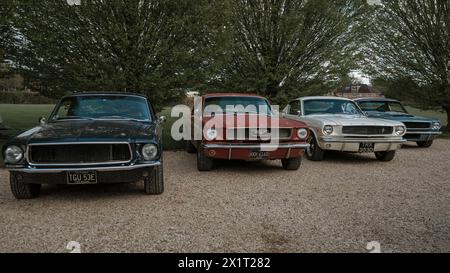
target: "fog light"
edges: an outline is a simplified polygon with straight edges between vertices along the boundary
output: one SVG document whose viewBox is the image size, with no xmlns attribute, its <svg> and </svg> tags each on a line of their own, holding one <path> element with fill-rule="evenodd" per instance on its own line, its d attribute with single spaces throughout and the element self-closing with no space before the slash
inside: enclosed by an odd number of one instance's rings
<svg viewBox="0 0 450 273">
<path fill-rule="evenodd" d="M 210 157 L 214 157 L 216 155 L 216 151 L 214 150 L 209 150 L 208 154 L 209 154 Z"/>
</svg>

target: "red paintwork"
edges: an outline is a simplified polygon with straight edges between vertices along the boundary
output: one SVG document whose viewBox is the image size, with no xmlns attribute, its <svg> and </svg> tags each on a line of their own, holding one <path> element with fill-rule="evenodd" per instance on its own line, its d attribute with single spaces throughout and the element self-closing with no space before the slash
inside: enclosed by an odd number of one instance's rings
<svg viewBox="0 0 450 273">
<path fill-rule="evenodd" d="M 259 141 L 225 140 L 225 128 L 234 128 L 238 127 L 242 128 L 246 128 L 250 127 L 255 128 L 255 126 L 250 126 L 250 122 L 251 118 L 256 119 L 259 117 L 267 118 L 267 127 L 271 129 L 272 118 L 264 115 L 248 114 L 244 115 L 233 115 L 234 124 L 233 122 L 231 127 L 227 122 L 227 115 L 223 115 L 223 122 L 222 126 L 217 127 L 219 140 L 211 141 L 204 139 L 200 142 L 196 143 L 197 149 L 203 143 L 227 144 L 232 143 L 268 143 L 268 141 Z M 248 160 L 249 160 L 250 149 L 232 149 L 230 158 L 229 149 L 203 149 L 204 155 L 210 157 L 218 159 Z M 306 140 L 300 140 L 297 135 L 296 130 L 302 128 L 309 129 L 305 123 L 284 118 L 279 117 L 279 121 L 278 128 L 290 128 L 294 129 L 290 140 L 284 140 L 279 142 L 284 143 L 306 143 Z M 288 149 L 277 149 L 277 150 L 269 152 L 269 158 L 270 160 L 301 157 L 305 154 L 303 149 L 291 149 L 290 154 Z M 217 97 L 255 97 L 265 99 L 264 97 L 254 95 L 234 93 L 214 93 L 202 96 L 203 103 L 206 98 Z M 209 116 L 204 116 L 202 120 L 203 127 L 213 117 Z M 238 119 L 245 122 L 242 124 L 238 124 Z"/>
</svg>

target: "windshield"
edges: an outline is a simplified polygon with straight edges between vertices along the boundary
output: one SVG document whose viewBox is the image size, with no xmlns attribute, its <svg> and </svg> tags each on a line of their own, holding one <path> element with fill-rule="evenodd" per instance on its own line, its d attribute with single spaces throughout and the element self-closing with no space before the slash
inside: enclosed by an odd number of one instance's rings
<svg viewBox="0 0 450 273">
<path fill-rule="evenodd" d="M 407 113 L 406 109 L 404 108 L 402 104 L 398 102 L 382 101 L 366 101 L 362 102 L 359 102 L 360 107 L 365 111 L 368 112 L 372 111 L 377 112 L 392 112 Z"/>
<path fill-rule="evenodd" d="M 271 107 L 267 100 L 262 98 L 254 97 L 212 97 L 205 100 L 204 112 L 205 116 L 214 112 L 224 112 L 228 114 L 232 114 L 236 113 L 240 114 L 244 113 L 257 114 L 270 115 L 272 114 Z"/>
<path fill-rule="evenodd" d="M 360 115 L 362 113 L 358 107 L 353 101 L 335 99 L 317 99 L 315 100 L 308 100 L 304 101 L 304 114 L 307 115 L 333 114 Z"/>
<path fill-rule="evenodd" d="M 134 120 L 151 121 L 151 116 L 148 104 L 146 99 L 141 97 L 125 96 L 111 96 L 82 96 L 68 97 L 63 99 L 58 106 L 53 115 L 50 119 L 54 121 L 59 120 L 88 119 L 121 119 Z"/>
</svg>

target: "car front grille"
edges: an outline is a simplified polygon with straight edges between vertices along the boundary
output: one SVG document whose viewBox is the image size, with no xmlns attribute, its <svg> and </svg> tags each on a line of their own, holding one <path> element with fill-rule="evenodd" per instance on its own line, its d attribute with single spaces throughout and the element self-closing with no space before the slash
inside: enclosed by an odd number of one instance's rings
<svg viewBox="0 0 450 273">
<path fill-rule="evenodd" d="M 427 129 L 431 127 L 431 123 L 429 122 L 404 122 L 405 126 L 409 129 Z"/>
<path fill-rule="evenodd" d="M 227 135 L 224 137 L 228 140 L 258 140 L 263 139 L 261 140 L 273 139 L 274 134 L 276 129 L 268 128 L 231 128 L 227 130 Z M 278 128 L 279 131 L 277 139 L 291 139 L 292 130 L 291 128 Z"/>
<path fill-rule="evenodd" d="M 343 134 L 354 135 L 389 135 L 393 133 L 393 127 L 387 126 L 345 126 L 341 129 Z"/>
<path fill-rule="evenodd" d="M 105 164 L 131 161 L 132 157 L 131 150 L 129 144 L 117 144 L 114 143 L 110 144 L 68 144 L 48 145 L 44 144 L 34 145 L 30 145 L 28 153 L 30 163 L 35 164 L 71 164 L 69 165 L 78 164 L 82 165 L 85 164 Z"/>
</svg>

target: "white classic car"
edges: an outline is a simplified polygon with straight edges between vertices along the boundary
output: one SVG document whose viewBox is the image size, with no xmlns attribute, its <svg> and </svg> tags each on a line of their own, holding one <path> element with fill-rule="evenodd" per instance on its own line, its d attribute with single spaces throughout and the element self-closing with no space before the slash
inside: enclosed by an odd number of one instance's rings
<svg viewBox="0 0 450 273">
<path fill-rule="evenodd" d="M 314 161 L 319 161 L 323 159 L 324 154 L 324 150 L 330 150 L 346 152 L 365 153 L 375 153 L 377 159 L 381 161 L 390 161 L 394 158 L 396 151 L 406 141 L 402 138 L 406 131 L 404 124 L 400 122 L 382 119 L 370 118 L 366 116 L 356 103 L 349 99 L 336 97 L 305 97 L 297 99 L 289 103 L 283 111 L 284 117 L 304 122 L 308 124 L 312 133 L 308 140 L 310 146 L 307 150 L 307 158 Z"/>
</svg>

